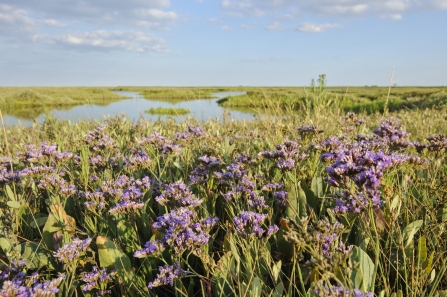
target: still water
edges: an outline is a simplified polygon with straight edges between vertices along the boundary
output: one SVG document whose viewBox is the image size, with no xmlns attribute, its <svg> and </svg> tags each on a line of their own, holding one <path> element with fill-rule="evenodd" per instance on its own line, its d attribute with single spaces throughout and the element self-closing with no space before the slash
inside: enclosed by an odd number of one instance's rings
<svg viewBox="0 0 447 297">
<path fill-rule="evenodd" d="M 92 119 L 100 119 L 104 117 L 124 114 L 130 119 L 134 121 L 138 119 L 141 115 L 148 119 L 155 121 L 160 119 L 163 120 L 172 117 L 179 121 L 189 117 L 193 117 L 200 121 L 204 121 L 210 119 L 223 119 L 224 117 L 238 119 L 253 119 L 253 113 L 236 111 L 223 108 L 217 104 L 217 100 L 228 97 L 245 94 L 245 92 L 226 92 L 212 93 L 217 98 L 185 101 L 174 103 L 162 101 L 146 99 L 140 96 L 138 92 L 113 92 L 127 97 L 130 99 L 124 99 L 120 101 L 111 103 L 107 106 L 91 105 L 82 105 L 76 106 L 68 110 L 60 110 L 54 109 L 50 113 L 57 118 L 64 120 L 78 121 L 83 119 L 87 120 Z M 151 115 L 144 113 L 145 110 L 158 107 L 169 108 L 184 108 L 189 109 L 191 113 L 179 116 Z M 45 115 L 39 115 L 35 120 L 22 119 L 9 115 L 3 115 L 5 125 L 15 125 L 30 126 L 35 122 L 42 123 L 45 119 Z"/>
</svg>

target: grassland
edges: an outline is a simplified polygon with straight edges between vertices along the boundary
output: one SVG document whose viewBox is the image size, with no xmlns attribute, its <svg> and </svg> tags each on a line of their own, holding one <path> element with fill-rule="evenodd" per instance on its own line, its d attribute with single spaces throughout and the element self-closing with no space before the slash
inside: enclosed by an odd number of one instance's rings
<svg viewBox="0 0 447 297">
<path fill-rule="evenodd" d="M 46 111 L 50 111 L 54 108 L 63 109 L 68 109 L 74 106 L 86 104 L 106 105 L 119 100 L 125 99 L 125 97 L 112 93 L 107 88 L 93 88 L 71 87 L 60 88 L 54 87 L 0 87 L 0 107 L 3 113 L 26 119 L 35 118 Z"/>
<path fill-rule="evenodd" d="M 314 91 L 301 106 L 301 114 L 280 106 L 273 110 L 276 114 L 263 116 L 249 122 L 232 120 L 200 122 L 192 120 L 179 123 L 173 120 L 152 122 L 142 119 L 134 123 L 123 117 L 114 117 L 100 121 L 71 123 L 48 117 L 45 122 L 28 128 L 12 127 L 2 129 L 0 151 L 0 216 L 1 293 L 44 289 L 47 296 L 124 296 L 315 296 L 447 297 L 447 211 L 446 108 L 442 106 L 392 111 L 384 106 L 385 112 L 346 114 L 343 106 L 331 104 L 329 90 Z"/>
<path fill-rule="evenodd" d="M 151 108 L 145 111 L 145 113 L 151 114 L 168 115 L 183 115 L 187 114 L 191 112 L 189 109 L 181 108 L 164 108 L 161 107 L 157 108 Z"/>
<path fill-rule="evenodd" d="M 171 102 L 185 101 L 190 100 L 205 99 L 209 99 L 213 98 L 212 92 L 224 91 L 224 88 L 202 87 L 139 87 L 135 86 L 131 87 L 122 86 L 120 87 L 116 87 L 110 90 L 117 91 L 123 91 L 140 92 L 143 97 L 147 99 L 161 100 Z"/>
</svg>

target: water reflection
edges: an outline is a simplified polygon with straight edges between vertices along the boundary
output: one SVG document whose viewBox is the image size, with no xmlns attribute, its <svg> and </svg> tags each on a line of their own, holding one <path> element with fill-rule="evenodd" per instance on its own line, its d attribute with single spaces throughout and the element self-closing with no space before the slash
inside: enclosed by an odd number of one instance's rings
<svg viewBox="0 0 447 297">
<path fill-rule="evenodd" d="M 125 96 L 129 98 L 102 106 L 98 105 L 82 105 L 71 107 L 64 109 L 57 108 L 52 110 L 51 114 L 57 118 L 65 120 L 77 121 L 83 119 L 99 119 L 105 116 L 111 116 L 125 114 L 132 120 L 136 120 L 142 115 L 146 118 L 156 121 L 173 117 L 177 120 L 180 121 L 189 117 L 194 117 L 198 120 L 203 121 L 216 118 L 223 119 L 225 116 L 237 119 L 253 119 L 253 114 L 249 112 L 238 111 L 225 109 L 218 105 L 217 101 L 225 97 L 245 94 L 245 92 L 221 92 L 212 94 L 217 98 L 195 100 L 176 102 L 170 102 L 155 100 L 149 100 L 144 98 L 137 92 L 128 92 L 118 91 L 113 93 Z M 35 122 L 42 122 L 45 120 L 44 109 L 26 109 L 2 110 L 4 117 L 5 125 L 17 125 L 30 126 Z M 170 108 L 184 108 L 189 109 L 191 113 L 179 116 L 153 115 L 145 114 L 144 111 L 151 108 L 159 108 L 157 107 Z"/>
</svg>

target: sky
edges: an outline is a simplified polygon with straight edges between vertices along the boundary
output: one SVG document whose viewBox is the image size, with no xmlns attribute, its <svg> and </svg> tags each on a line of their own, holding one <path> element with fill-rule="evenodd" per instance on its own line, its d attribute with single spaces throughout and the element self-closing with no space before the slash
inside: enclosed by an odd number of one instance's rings
<svg viewBox="0 0 447 297">
<path fill-rule="evenodd" d="M 342 86 L 389 85 L 391 77 L 396 85 L 447 86 L 447 0 L 82 0 L 0 0 L 0 86 L 306 86 L 321 74 L 326 74 L 327 85 Z"/>
</svg>

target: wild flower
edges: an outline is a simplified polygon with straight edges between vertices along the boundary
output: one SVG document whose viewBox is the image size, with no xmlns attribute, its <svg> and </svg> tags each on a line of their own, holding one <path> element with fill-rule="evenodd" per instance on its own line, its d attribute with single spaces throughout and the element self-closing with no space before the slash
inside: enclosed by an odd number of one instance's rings
<svg viewBox="0 0 447 297">
<path fill-rule="evenodd" d="M 352 112 L 348 112 L 341 122 L 343 132 L 350 132 L 355 130 L 355 127 L 362 126 L 360 125 L 366 124 L 366 120 L 361 118 L 358 118 L 357 114 L 356 114 Z"/>
<path fill-rule="evenodd" d="M 346 288 L 339 284 L 335 285 L 321 285 L 320 283 L 320 285 L 316 287 L 315 292 L 316 296 L 319 297 L 374 297 L 374 293 L 370 292 L 364 292 L 358 289 L 354 289 L 351 291 L 347 288 Z"/>
<path fill-rule="evenodd" d="M 381 121 L 378 127 L 373 130 L 374 134 L 378 136 L 383 140 L 388 143 L 391 150 L 401 150 L 413 145 L 415 144 L 405 139 L 410 135 L 403 128 L 401 124 L 399 119 L 392 117 Z"/>
<path fill-rule="evenodd" d="M 72 242 L 68 242 L 63 246 L 53 253 L 54 257 L 65 264 L 67 264 L 71 263 L 76 260 L 86 251 L 92 240 L 93 239 L 89 238 L 82 240 L 78 238 L 74 238 L 73 237 Z"/>
<path fill-rule="evenodd" d="M 154 150 L 159 152 L 162 156 L 175 155 L 173 156 L 179 155 L 182 149 L 179 145 L 173 144 L 172 141 L 163 136 L 157 132 L 153 132 L 153 133 L 148 136 L 150 137 L 144 138 L 144 137 L 138 142 L 140 146 L 151 145 Z"/>
<path fill-rule="evenodd" d="M 104 133 L 106 128 L 106 126 L 99 126 L 101 127 L 97 127 L 94 131 L 88 131 L 86 135 L 85 136 L 85 140 L 86 144 L 88 144 L 90 149 L 94 151 L 100 151 L 113 149 L 117 147 L 116 141 L 113 139 L 108 135 Z"/>
<path fill-rule="evenodd" d="M 217 222 L 218 218 L 210 217 L 206 219 L 198 220 L 197 213 L 188 208 L 180 207 L 179 209 L 175 209 L 166 214 L 157 218 L 157 222 L 153 223 L 152 227 L 160 232 L 164 233 L 164 237 L 159 241 L 154 241 L 146 243 L 145 248 L 136 252 L 136 256 L 142 256 L 157 252 L 168 247 L 172 249 L 175 256 L 179 256 L 186 250 L 190 250 L 196 254 L 201 254 L 203 246 L 207 245 L 210 237 L 208 233 Z"/>
<path fill-rule="evenodd" d="M 203 199 L 199 199 L 195 197 L 193 193 L 191 192 L 190 188 L 181 181 L 176 181 L 178 182 L 167 184 L 161 194 L 154 199 L 161 205 L 173 207 L 191 207 L 193 208 L 203 203 Z"/>
<path fill-rule="evenodd" d="M 308 125 L 304 124 L 300 127 L 298 127 L 296 128 L 300 136 L 305 137 L 318 134 L 323 132 L 323 130 L 318 129 L 317 126 L 313 125 Z"/>
<path fill-rule="evenodd" d="M 159 267 L 159 272 L 156 277 L 154 281 L 148 283 L 148 289 L 152 289 L 159 286 L 168 284 L 172 286 L 173 286 L 174 280 L 185 276 L 190 273 L 189 269 L 185 271 L 186 270 L 181 269 L 180 264 L 179 262 L 175 262 L 173 265 L 169 266 L 168 265 L 162 266 Z"/>
<path fill-rule="evenodd" d="M 39 296 L 46 297 L 55 296 L 59 291 L 58 285 L 65 279 L 65 275 L 59 275 L 56 279 L 50 280 L 46 280 L 40 284 L 38 281 L 38 276 L 39 275 L 35 274 L 30 278 L 30 282 L 25 280 L 25 274 L 21 274 L 23 275 L 17 276 L 10 281 L 4 281 L 1 288 L 0 292 L 0 296 L 19 296 L 23 297 L 32 296 Z"/>
<path fill-rule="evenodd" d="M 131 171 L 133 172 L 141 168 L 148 168 L 150 167 L 152 162 L 150 158 L 144 151 L 136 149 L 132 150 L 131 151 L 131 155 L 126 157 L 124 160 L 123 164 L 123 168 L 127 170 L 127 171 Z"/>
<path fill-rule="evenodd" d="M 222 163 L 222 161 L 218 158 L 206 155 L 205 155 L 198 158 L 199 163 L 190 173 L 189 177 L 192 184 L 197 184 L 206 182 L 212 175 L 212 173 L 218 169 Z"/>
<path fill-rule="evenodd" d="M 446 151 L 447 147 L 447 140 L 443 134 L 436 134 L 429 136 L 427 139 L 429 143 L 428 144 L 424 144 L 419 142 L 414 143 L 416 148 L 417 152 L 420 153 L 425 149 L 426 149 L 431 152 L 438 152 L 442 150 Z"/>
<path fill-rule="evenodd" d="M 260 238 L 264 235 L 265 231 L 261 226 L 262 226 L 268 214 L 254 213 L 256 212 L 243 211 L 240 215 L 233 218 L 233 222 L 238 235 L 244 238 L 247 238 L 252 236 Z M 271 236 L 275 232 L 279 230 L 277 226 L 273 225 L 268 227 L 268 236 Z"/>
<path fill-rule="evenodd" d="M 102 269 L 98 269 L 98 267 L 94 265 L 91 272 L 84 272 L 82 275 L 82 281 L 86 283 L 82 289 L 85 293 L 86 292 L 90 291 L 96 288 L 97 289 L 106 288 L 107 284 L 113 282 L 113 280 L 118 271 L 114 270 L 113 270 L 109 273 L 107 273 L 107 269 L 106 268 Z"/>
<path fill-rule="evenodd" d="M 276 166 L 280 169 L 286 171 L 292 171 L 295 167 L 295 162 L 299 162 L 307 158 L 307 154 L 303 153 L 299 154 L 299 149 L 300 145 L 293 141 L 286 140 L 282 145 L 276 145 L 276 151 L 267 151 L 259 153 L 258 157 L 262 159 L 263 158 L 276 160 Z"/>
</svg>

